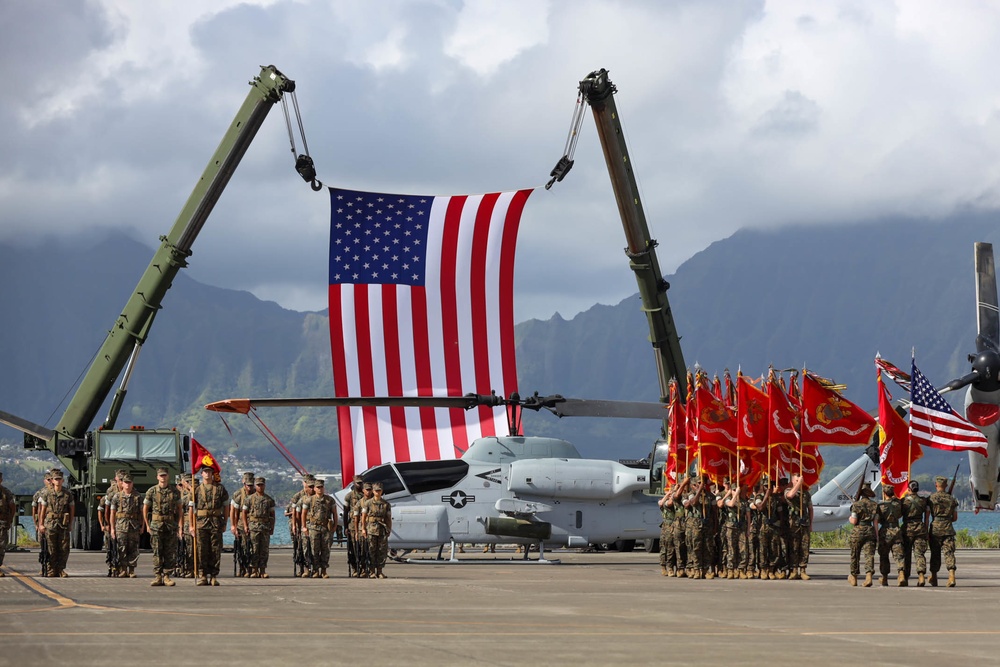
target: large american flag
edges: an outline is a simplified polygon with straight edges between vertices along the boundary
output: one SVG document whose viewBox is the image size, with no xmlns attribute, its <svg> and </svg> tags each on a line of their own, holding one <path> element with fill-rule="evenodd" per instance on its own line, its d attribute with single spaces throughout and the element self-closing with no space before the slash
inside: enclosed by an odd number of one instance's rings
<svg viewBox="0 0 1000 667">
<path fill-rule="evenodd" d="M 912 365 L 911 382 L 911 400 L 909 432 L 912 444 L 953 451 L 973 451 L 987 456 L 987 439 L 977 428 L 958 414 L 933 386 L 916 366 L 914 361 Z"/>
<path fill-rule="evenodd" d="M 460 396 L 470 392 L 509 395 L 517 386 L 514 350 L 513 279 L 516 236 L 523 207 L 532 190 L 446 197 L 384 194 L 331 188 L 330 280 L 329 297 L 334 383 L 336 396 Z M 424 408 L 364 408 L 337 408 L 343 478 L 347 485 L 355 473 L 387 461 L 412 461 L 456 458 L 478 436 L 509 435 L 505 409 L 481 407 L 470 411 Z"/>
</svg>

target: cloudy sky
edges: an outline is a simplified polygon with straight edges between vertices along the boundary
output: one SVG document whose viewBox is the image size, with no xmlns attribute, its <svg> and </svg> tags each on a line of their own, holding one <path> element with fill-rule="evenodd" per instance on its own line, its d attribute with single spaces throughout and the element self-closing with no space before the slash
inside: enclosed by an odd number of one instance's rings
<svg viewBox="0 0 1000 667">
<path fill-rule="evenodd" d="M 0 241 L 33 244 L 45 239 L 87 240 L 115 227 L 152 246 L 167 232 L 263 63 L 275 65 L 295 81 L 309 145 L 323 183 L 351 188 L 422 194 L 476 193 L 541 185 L 561 155 L 580 79 L 595 68 L 609 68 L 663 270 L 668 273 L 693 254 L 740 228 L 866 220 L 894 214 L 937 219 L 962 208 L 993 209 L 1000 205 L 1000 86 L 993 70 L 1000 59 L 1000 4 L 903 0 L 736 2 L 721 1 L 368 0 L 10 0 L 0 4 L 0 56 L 5 74 L 0 109 Z M 189 275 L 208 284 L 247 290 L 296 310 L 325 309 L 329 203 L 296 176 L 281 112 L 273 110 L 195 245 Z M 571 316 L 597 302 L 614 303 L 637 290 L 622 250 L 625 241 L 593 122 L 585 119 L 575 168 L 562 184 L 533 194 L 521 226 L 516 279 L 516 318 Z"/>
</svg>

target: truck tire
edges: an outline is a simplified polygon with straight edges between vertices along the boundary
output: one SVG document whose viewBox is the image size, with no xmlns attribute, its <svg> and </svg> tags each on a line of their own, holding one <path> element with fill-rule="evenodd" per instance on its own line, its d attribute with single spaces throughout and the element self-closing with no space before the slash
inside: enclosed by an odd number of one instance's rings
<svg viewBox="0 0 1000 667">
<path fill-rule="evenodd" d="M 653 539 L 646 539 L 644 542 L 644 549 L 646 553 L 659 553 L 660 549 L 660 540 L 657 538 Z"/>
</svg>

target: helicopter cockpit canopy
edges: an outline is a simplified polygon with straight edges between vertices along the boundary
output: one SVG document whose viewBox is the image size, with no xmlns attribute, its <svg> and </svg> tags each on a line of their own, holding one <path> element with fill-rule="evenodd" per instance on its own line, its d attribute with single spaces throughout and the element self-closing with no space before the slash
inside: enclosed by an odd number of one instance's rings
<svg viewBox="0 0 1000 667">
<path fill-rule="evenodd" d="M 415 494 L 452 487 L 464 478 L 468 473 L 469 464 L 460 460 L 419 461 L 415 462 L 389 463 L 375 467 L 363 474 L 363 481 L 373 483 L 378 482 L 382 483 L 385 497 L 404 491 Z"/>
<path fill-rule="evenodd" d="M 543 437 L 503 436 L 477 438 L 462 456 L 462 460 L 492 463 L 510 463 L 514 460 L 548 458 L 575 459 L 582 458 L 576 447 L 565 440 Z"/>
</svg>

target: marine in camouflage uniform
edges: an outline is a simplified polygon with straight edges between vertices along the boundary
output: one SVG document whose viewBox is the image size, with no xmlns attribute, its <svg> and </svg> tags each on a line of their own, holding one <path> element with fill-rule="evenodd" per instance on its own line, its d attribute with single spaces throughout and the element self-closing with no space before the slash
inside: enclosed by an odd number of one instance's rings
<svg viewBox="0 0 1000 667">
<path fill-rule="evenodd" d="M 361 514 L 361 503 L 364 497 L 363 489 L 364 485 L 361 475 L 355 475 L 352 484 L 351 490 L 344 497 L 344 528 L 348 541 L 348 557 L 350 568 L 349 577 L 361 576 L 362 556 L 363 551 L 359 526 L 358 522 Z"/>
<path fill-rule="evenodd" d="M 301 535 L 301 523 L 300 508 L 305 497 L 311 496 L 314 492 L 315 478 L 312 474 L 307 473 L 302 476 L 302 490 L 295 493 L 292 497 L 285 511 L 289 524 L 290 533 L 293 543 L 293 559 L 300 553 L 304 557 L 305 545 Z M 308 576 L 308 567 L 304 564 L 300 573 L 297 565 L 293 563 L 293 574 L 300 576 Z"/>
<path fill-rule="evenodd" d="M 182 508 L 180 527 L 180 537 L 178 543 L 178 554 L 176 559 L 175 576 L 190 578 L 194 576 L 194 540 L 190 533 L 191 524 L 188 510 L 192 497 L 192 473 L 181 473 L 177 486 L 180 497 Z"/>
<path fill-rule="evenodd" d="M 807 580 L 811 578 L 807 573 L 813 516 L 813 508 L 811 494 L 801 475 L 793 475 L 792 485 L 785 493 L 785 498 L 788 504 L 789 518 L 789 543 L 788 566 L 793 569 L 789 578 Z"/>
<path fill-rule="evenodd" d="M 75 501 L 72 493 L 63 488 L 64 477 L 62 471 L 56 471 L 52 476 L 52 488 L 46 491 L 39 499 L 39 535 L 45 536 L 48 543 L 50 561 L 48 571 L 45 576 L 68 577 L 65 569 L 68 561 L 70 546 L 70 534 L 75 516 Z"/>
<path fill-rule="evenodd" d="M 220 570 L 222 547 L 222 534 L 225 530 L 227 522 L 228 491 L 220 484 L 215 483 L 214 470 L 205 466 L 201 469 L 202 482 L 194 488 L 193 501 L 189 503 L 189 519 L 192 525 L 191 532 L 196 535 L 198 579 L 196 585 L 208 585 L 219 586 L 218 577 Z"/>
<path fill-rule="evenodd" d="M 181 529 L 180 523 L 183 510 L 180 491 L 168 484 L 169 472 L 166 467 L 157 468 L 157 485 L 148 489 L 143 499 L 143 519 L 151 541 L 154 577 L 151 586 L 175 586 L 169 575 L 175 568 L 178 549 L 178 540 Z"/>
<path fill-rule="evenodd" d="M 884 500 L 878 504 L 877 516 L 878 526 L 878 542 L 880 583 L 883 587 L 888 585 L 888 576 L 890 572 L 889 554 L 891 552 L 897 566 L 898 574 L 898 586 L 906 586 L 905 563 L 905 554 L 900 524 L 903 514 L 902 502 L 895 496 L 894 486 L 883 484 Z"/>
<path fill-rule="evenodd" d="M 313 560 L 311 574 L 313 578 L 329 578 L 327 571 L 329 567 L 330 547 L 330 537 L 337 524 L 336 506 L 332 497 L 325 494 L 325 483 L 323 479 L 316 479 L 314 495 L 304 498 L 301 505 L 302 529 L 302 535 L 309 540 L 312 551 Z"/>
<path fill-rule="evenodd" d="M 251 570 L 250 577 L 255 578 L 270 578 L 266 571 L 268 565 L 270 540 L 274 532 L 275 520 L 275 502 L 273 498 L 266 494 L 266 479 L 258 476 L 255 480 L 256 492 L 245 497 L 241 515 L 243 528 L 249 536 L 251 548 Z"/>
<path fill-rule="evenodd" d="M 16 516 L 16 509 L 15 500 L 13 494 L 2 485 L 3 479 L 3 474 L 0 470 L 0 566 L 3 565 L 10 528 Z M 0 570 L 0 578 L 6 575 Z"/>
<path fill-rule="evenodd" d="M 134 578 L 138 559 L 139 540 L 143 529 L 143 496 L 134 490 L 134 483 L 131 475 L 126 474 L 122 480 L 123 486 L 122 491 L 116 494 L 111 504 L 111 536 L 117 543 L 119 554 L 120 572 L 118 576 Z"/>
<path fill-rule="evenodd" d="M 249 542 L 249 534 L 244 528 L 242 520 L 242 512 L 248 497 L 255 493 L 255 474 L 251 472 L 244 472 L 242 476 L 242 486 L 233 493 L 230 502 L 230 529 L 234 537 L 234 550 L 241 547 L 245 550 Z M 236 576 L 245 577 L 250 577 L 251 573 L 248 563 L 244 563 L 237 553 L 236 560 L 238 568 Z"/>
<path fill-rule="evenodd" d="M 918 495 L 919 485 L 915 480 L 908 483 L 909 492 L 902 498 L 903 512 L 903 518 L 905 527 L 904 542 L 905 557 L 909 563 L 915 555 L 918 580 L 916 585 L 922 588 L 925 584 L 925 577 L 927 569 L 926 553 L 929 547 L 928 538 L 929 505 L 927 499 Z"/>
<path fill-rule="evenodd" d="M 760 539 L 762 548 L 761 579 L 785 579 L 787 574 L 786 542 L 788 523 L 788 506 L 783 497 L 784 489 L 787 484 L 787 479 L 783 478 L 772 488 L 769 483 L 764 495 Z"/>
<path fill-rule="evenodd" d="M 676 550 L 673 542 L 674 538 L 674 524 L 677 512 L 677 505 L 674 501 L 674 488 L 668 487 L 665 491 L 664 495 L 658 502 L 662 517 L 660 543 L 660 556 L 659 560 L 662 576 L 674 576 L 677 567 Z"/>
<path fill-rule="evenodd" d="M 928 499 L 932 521 L 930 528 L 930 551 L 931 555 L 930 570 L 930 582 L 932 586 L 937 586 L 937 573 L 940 568 L 943 555 L 945 566 L 949 573 L 948 587 L 956 586 L 955 532 L 953 523 L 957 518 L 957 502 L 953 496 L 945 490 L 948 482 L 947 478 L 939 476 L 935 478 L 936 491 Z"/>
<path fill-rule="evenodd" d="M 874 553 L 876 542 L 876 535 L 874 525 L 877 513 L 877 505 L 872 499 L 874 495 L 869 483 L 865 482 L 861 487 L 861 493 L 858 499 L 852 504 L 849 522 L 854 526 L 849 539 L 849 545 L 851 552 L 849 582 L 852 586 L 857 586 L 857 578 L 860 573 L 860 555 L 864 555 L 866 567 L 865 587 L 871 586 L 874 569 Z"/>
<path fill-rule="evenodd" d="M 40 502 L 42 495 L 52 488 L 51 480 L 52 476 L 51 472 L 46 471 L 43 477 L 43 486 L 34 493 L 31 504 L 32 518 L 36 534 L 41 540 L 41 534 L 39 530 L 40 524 L 39 518 L 40 512 L 42 506 Z M 48 576 L 48 568 L 44 567 L 39 571 L 41 576 Z"/>
<path fill-rule="evenodd" d="M 722 569 L 721 576 L 728 579 L 737 578 L 740 551 L 739 542 L 740 524 L 739 487 L 731 487 L 727 481 L 724 485 L 724 492 L 716 501 L 722 527 L 722 545 L 720 563 Z"/>
<path fill-rule="evenodd" d="M 121 491 L 121 480 L 127 471 L 123 469 L 118 469 L 103 496 L 98 498 L 97 509 L 97 515 L 100 527 L 103 533 L 105 549 L 109 548 L 110 542 L 110 514 L 111 502 L 116 494 Z"/>
<path fill-rule="evenodd" d="M 747 567 L 748 577 L 752 579 L 762 578 L 765 560 L 763 553 L 763 544 L 760 536 L 762 528 L 764 515 L 764 493 L 758 487 L 756 491 L 750 495 L 747 505 L 748 537 L 748 560 Z"/>
<path fill-rule="evenodd" d="M 372 485 L 373 498 L 364 504 L 362 511 L 362 519 L 364 527 L 364 535 L 367 539 L 370 554 L 375 572 L 369 574 L 369 578 L 387 578 L 383 571 L 388 553 L 388 538 L 391 532 L 392 523 L 391 504 L 383 498 L 383 485 L 377 482 Z"/>
<path fill-rule="evenodd" d="M 683 504 L 686 511 L 686 537 L 688 565 L 692 571 L 691 576 L 696 579 L 706 578 L 710 579 L 714 578 L 714 573 L 711 568 L 711 553 L 708 547 L 707 542 L 711 528 L 711 509 L 715 503 L 714 497 L 703 478 L 696 475 L 692 479 L 692 489 L 684 499 Z"/>
</svg>

